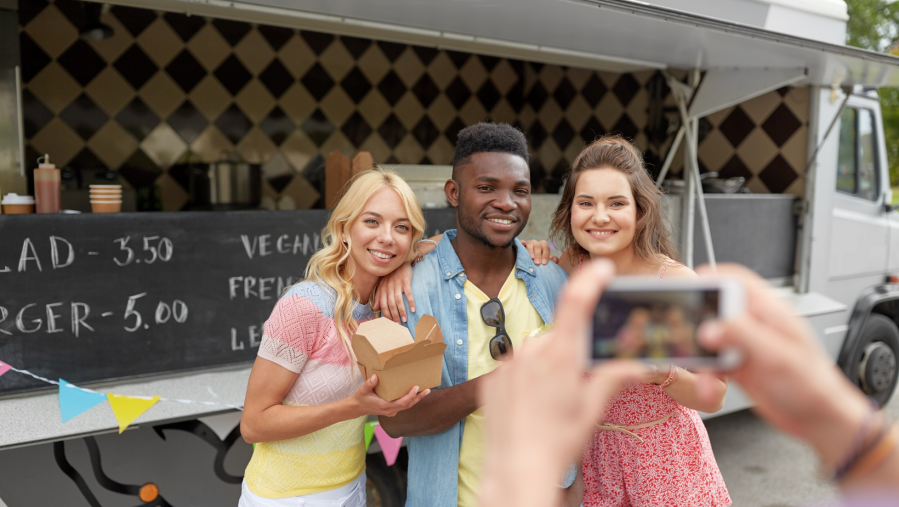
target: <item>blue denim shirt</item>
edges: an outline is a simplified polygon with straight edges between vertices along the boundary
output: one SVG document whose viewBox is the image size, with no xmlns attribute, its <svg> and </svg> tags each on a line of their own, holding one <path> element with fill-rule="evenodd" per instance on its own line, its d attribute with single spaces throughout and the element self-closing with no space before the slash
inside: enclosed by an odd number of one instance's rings
<svg viewBox="0 0 899 507">
<path fill-rule="evenodd" d="M 468 381 L 468 340 L 467 299 L 462 288 L 466 279 L 463 267 L 451 243 L 456 236 L 456 230 L 447 230 L 437 248 L 413 268 L 412 290 L 417 312 L 412 314 L 406 301 L 408 319 L 407 326 L 413 334 L 415 326 L 421 316 L 427 314 L 435 316 L 441 328 L 447 346 L 444 355 L 441 389 Z M 407 507 L 457 507 L 458 463 L 464 423 L 464 418 L 445 431 L 435 435 L 406 438 L 409 453 Z M 534 264 L 524 246 L 516 239 L 517 254 L 514 275 L 525 282 L 529 300 L 544 322 L 548 324 L 552 322 L 555 297 L 567 280 L 566 272 L 554 263 L 539 266 Z"/>
</svg>

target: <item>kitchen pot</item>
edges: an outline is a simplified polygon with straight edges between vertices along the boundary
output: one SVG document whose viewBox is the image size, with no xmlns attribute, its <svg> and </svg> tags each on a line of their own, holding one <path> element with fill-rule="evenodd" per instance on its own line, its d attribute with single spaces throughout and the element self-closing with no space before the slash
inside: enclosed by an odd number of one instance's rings
<svg viewBox="0 0 899 507">
<path fill-rule="evenodd" d="M 209 164 L 190 164 L 190 179 L 191 209 L 206 210 L 227 210 L 254 209 L 258 208 L 261 200 L 261 165 L 247 163 L 241 160 L 238 155 L 233 153 L 223 157 L 220 161 Z"/>
</svg>

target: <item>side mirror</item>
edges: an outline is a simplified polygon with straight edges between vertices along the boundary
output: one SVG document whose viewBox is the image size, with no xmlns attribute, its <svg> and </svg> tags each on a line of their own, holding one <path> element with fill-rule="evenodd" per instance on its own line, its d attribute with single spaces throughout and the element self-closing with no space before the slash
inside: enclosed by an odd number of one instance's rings
<svg viewBox="0 0 899 507">
<path fill-rule="evenodd" d="M 899 205 L 892 205 L 893 199 L 893 193 L 891 189 L 889 189 L 885 192 L 884 199 L 884 208 L 886 213 L 889 213 L 898 209 L 899 209 Z"/>
</svg>

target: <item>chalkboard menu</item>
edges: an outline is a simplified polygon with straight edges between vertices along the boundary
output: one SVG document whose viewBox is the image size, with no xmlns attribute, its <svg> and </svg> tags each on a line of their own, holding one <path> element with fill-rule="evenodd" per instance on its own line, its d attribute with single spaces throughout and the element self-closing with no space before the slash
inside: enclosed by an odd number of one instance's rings
<svg viewBox="0 0 899 507">
<path fill-rule="evenodd" d="M 60 378 L 76 384 L 176 373 L 253 362 L 262 334 L 262 327 L 283 288 L 300 279 L 311 255 L 321 247 L 320 232 L 327 220 L 328 210 L 291 212 L 258 211 L 87 215 L 0 215 L 0 361 L 54 380 Z M 0 396 L 53 387 L 29 377 L 12 373 L 0 376 Z M 452 209 L 426 210 L 429 236 L 456 226 Z"/>
</svg>

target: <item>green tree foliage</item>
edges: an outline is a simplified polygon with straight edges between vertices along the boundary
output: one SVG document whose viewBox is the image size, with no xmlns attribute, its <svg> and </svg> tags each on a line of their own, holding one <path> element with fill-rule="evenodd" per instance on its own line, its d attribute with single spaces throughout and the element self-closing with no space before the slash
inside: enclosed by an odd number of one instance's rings
<svg viewBox="0 0 899 507">
<path fill-rule="evenodd" d="M 878 51 L 887 51 L 897 40 L 899 25 L 899 1 L 873 0 L 846 0 L 849 17 L 847 28 L 847 45 Z"/>
<path fill-rule="evenodd" d="M 899 88 L 893 87 L 886 87 L 879 90 L 885 137 L 888 158 L 890 178 L 892 187 L 899 186 Z"/>
<path fill-rule="evenodd" d="M 846 0 L 849 16 L 847 27 L 847 45 L 899 55 L 899 0 L 890 1 L 882 0 Z M 899 185 L 899 88 L 879 88 L 891 182 L 893 186 Z"/>
</svg>

